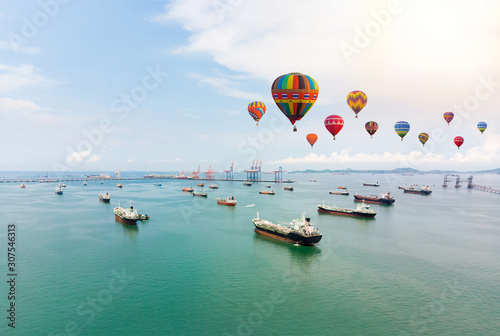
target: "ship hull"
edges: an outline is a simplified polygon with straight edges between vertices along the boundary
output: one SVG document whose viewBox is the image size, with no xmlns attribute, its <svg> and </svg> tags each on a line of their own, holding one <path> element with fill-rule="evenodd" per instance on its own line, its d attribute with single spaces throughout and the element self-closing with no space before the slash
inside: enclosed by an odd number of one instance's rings
<svg viewBox="0 0 500 336">
<path fill-rule="evenodd" d="M 404 189 L 404 193 L 420 194 L 425 195 L 429 195 L 433 192 L 429 190 L 412 190 Z"/>
<path fill-rule="evenodd" d="M 234 206 L 237 204 L 235 203 L 230 203 L 223 201 L 217 201 L 217 204 L 222 205 L 230 206 Z"/>
<path fill-rule="evenodd" d="M 349 194 L 350 193 L 336 192 L 331 192 L 330 190 L 329 194 L 337 195 L 341 195 L 348 196 Z"/>
<path fill-rule="evenodd" d="M 320 241 L 322 237 L 321 235 L 306 237 L 297 234 L 292 232 L 288 234 L 284 234 L 270 230 L 265 229 L 258 226 L 254 224 L 255 228 L 255 232 L 261 235 L 275 239 L 291 243 L 296 243 L 302 245 L 308 246 L 312 246 L 316 244 Z"/>
<path fill-rule="evenodd" d="M 115 220 L 128 225 L 137 225 L 137 220 L 133 220 L 124 218 L 121 217 L 116 214 L 115 215 Z"/>
<path fill-rule="evenodd" d="M 393 199 L 386 199 L 369 197 L 354 195 L 354 200 L 360 202 L 365 201 L 363 202 L 368 203 L 383 204 L 390 205 L 392 204 L 396 201 Z"/>
<path fill-rule="evenodd" d="M 331 214 L 338 215 L 354 217 L 373 218 L 375 217 L 376 213 L 366 213 L 354 211 L 350 212 L 346 212 L 328 209 L 325 209 L 321 207 L 318 207 L 318 212 Z"/>
<path fill-rule="evenodd" d="M 367 186 L 378 187 L 380 186 L 377 184 L 376 184 L 363 183 L 363 186 Z"/>
<path fill-rule="evenodd" d="M 103 202 L 104 203 L 110 203 L 110 198 L 106 198 L 108 199 L 100 197 L 99 200 Z"/>
</svg>

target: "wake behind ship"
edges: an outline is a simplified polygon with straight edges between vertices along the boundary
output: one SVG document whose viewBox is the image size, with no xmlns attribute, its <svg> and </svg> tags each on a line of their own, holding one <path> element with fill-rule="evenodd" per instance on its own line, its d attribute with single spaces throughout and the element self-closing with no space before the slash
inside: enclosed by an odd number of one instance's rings
<svg viewBox="0 0 500 336">
<path fill-rule="evenodd" d="M 274 224 L 268 220 L 260 219 L 257 212 L 257 217 L 252 220 L 255 227 L 255 232 L 262 235 L 285 241 L 302 245 L 307 245 L 311 246 L 316 244 L 321 240 L 322 236 L 318 231 L 310 222 L 310 218 L 306 218 L 303 212 L 300 219 L 294 219 L 291 223 L 283 225 L 279 224 Z"/>
</svg>

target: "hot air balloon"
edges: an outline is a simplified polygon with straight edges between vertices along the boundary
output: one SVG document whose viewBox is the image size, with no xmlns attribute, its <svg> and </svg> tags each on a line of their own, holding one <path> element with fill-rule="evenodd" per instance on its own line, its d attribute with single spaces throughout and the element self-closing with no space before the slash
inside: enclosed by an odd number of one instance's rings
<svg viewBox="0 0 500 336">
<path fill-rule="evenodd" d="M 344 123 L 344 121 L 342 117 L 337 115 L 330 115 L 325 119 L 324 124 L 328 131 L 333 135 L 333 139 L 335 140 L 335 135 L 338 134 L 343 127 Z"/>
<path fill-rule="evenodd" d="M 485 122 L 479 122 L 477 125 L 477 127 L 481 133 L 481 135 L 482 135 L 484 131 L 485 131 L 487 127 L 487 123 Z"/>
<path fill-rule="evenodd" d="M 294 127 L 293 131 L 296 131 L 295 123 L 303 117 L 311 108 L 317 100 L 319 89 L 318 85 L 312 77 L 299 73 L 290 73 L 278 77 L 273 83 L 271 89 L 274 101 L 282 112 L 290 121 Z"/>
<path fill-rule="evenodd" d="M 426 133 L 420 133 L 418 136 L 418 138 L 423 145 L 423 147 L 428 140 L 429 139 L 429 135 Z"/>
<path fill-rule="evenodd" d="M 455 144 L 458 148 L 459 149 L 461 145 L 462 145 L 464 141 L 463 137 L 459 136 L 457 136 L 454 138 L 454 142 Z"/>
<path fill-rule="evenodd" d="M 451 121 L 452 121 L 454 117 L 454 113 L 452 112 L 445 112 L 443 116 L 445 120 L 448 124 L 448 126 Z"/>
<path fill-rule="evenodd" d="M 312 133 L 311 133 L 306 136 L 306 138 L 307 140 L 311 146 L 312 149 L 314 144 L 317 141 L 318 137 L 316 134 Z"/>
<path fill-rule="evenodd" d="M 358 114 L 365 106 L 367 102 L 367 97 L 365 93 L 361 91 L 351 91 L 347 96 L 347 103 L 352 110 L 353 110 L 356 115 L 355 117 L 358 118 Z"/>
<path fill-rule="evenodd" d="M 407 134 L 410 128 L 410 126 L 408 122 L 404 121 L 398 121 L 395 125 L 395 130 L 397 134 L 401 137 L 401 141 L 403 141 L 404 136 Z"/>
<path fill-rule="evenodd" d="M 365 127 L 366 131 L 370 134 L 371 138 L 372 136 L 378 129 L 378 123 L 374 121 L 370 121 L 365 124 Z"/>
<path fill-rule="evenodd" d="M 257 125 L 260 120 L 265 113 L 266 112 L 266 108 L 265 104 L 259 101 L 254 101 L 248 105 L 248 111 L 251 117 L 256 121 Z"/>
</svg>

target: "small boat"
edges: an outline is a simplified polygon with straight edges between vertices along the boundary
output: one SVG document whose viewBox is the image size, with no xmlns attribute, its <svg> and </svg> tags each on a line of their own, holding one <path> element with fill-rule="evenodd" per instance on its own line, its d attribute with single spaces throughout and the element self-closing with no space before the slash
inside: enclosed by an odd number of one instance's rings
<svg viewBox="0 0 500 336">
<path fill-rule="evenodd" d="M 349 216 L 361 217 L 372 218 L 376 216 L 376 212 L 370 208 L 368 204 L 362 203 L 357 205 L 356 209 L 343 208 L 332 206 L 326 206 L 323 201 L 323 205 L 318 205 L 318 212 L 340 215 Z"/>
<path fill-rule="evenodd" d="M 193 192 L 194 190 L 194 188 L 192 187 L 186 187 L 182 188 L 182 191 L 185 192 Z"/>
<path fill-rule="evenodd" d="M 398 186 L 398 189 L 404 189 L 407 187 L 403 186 Z"/>
<path fill-rule="evenodd" d="M 410 193 L 426 195 L 430 195 L 432 192 L 432 190 L 428 187 L 430 186 L 426 186 L 422 188 L 415 188 L 412 184 L 412 186 L 403 189 L 404 191 L 404 193 Z"/>
<path fill-rule="evenodd" d="M 204 191 L 202 192 L 193 192 L 193 196 L 206 197 L 209 195 Z"/>
<path fill-rule="evenodd" d="M 251 186 L 253 184 L 250 182 L 243 182 L 243 185 L 247 186 Z"/>
<path fill-rule="evenodd" d="M 149 215 L 145 214 L 139 214 L 139 219 L 137 220 L 142 221 L 147 220 L 151 217 Z"/>
<path fill-rule="evenodd" d="M 294 187 L 292 186 L 284 186 L 284 190 L 286 190 L 293 191 L 294 189 Z"/>
<path fill-rule="evenodd" d="M 338 186 L 337 189 L 347 189 L 347 187 L 345 186 Z"/>
<path fill-rule="evenodd" d="M 117 185 L 118 188 L 122 188 L 124 186 L 120 183 L 118 184 Z"/>
<path fill-rule="evenodd" d="M 264 187 L 268 188 L 271 188 L 271 185 L 268 184 Z"/>
<path fill-rule="evenodd" d="M 59 186 L 59 187 L 55 189 L 55 194 L 61 195 L 63 194 L 63 190 L 62 187 Z"/>
<path fill-rule="evenodd" d="M 343 190 L 341 191 L 330 191 L 329 194 L 338 195 L 345 195 L 345 196 L 349 195 L 349 192 L 347 190 Z"/>
<path fill-rule="evenodd" d="M 86 180 L 83 184 L 85 187 L 87 184 Z"/>
<path fill-rule="evenodd" d="M 66 187 L 66 184 L 62 183 L 64 184 L 61 184 L 62 187 Z"/>
<path fill-rule="evenodd" d="M 389 192 L 385 193 L 382 193 L 379 197 L 375 195 L 368 196 L 354 195 L 354 201 L 362 202 L 363 201 L 367 203 L 388 204 L 393 204 L 396 200 L 391 196 Z"/>
<path fill-rule="evenodd" d="M 200 187 L 204 187 L 204 183 L 198 183 L 197 186 Z"/>
<path fill-rule="evenodd" d="M 218 185 L 217 184 L 213 184 L 208 186 L 210 187 L 208 188 L 214 189 L 218 189 Z"/>
<path fill-rule="evenodd" d="M 260 194 L 262 194 L 275 195 L 275 193 L 272 189 L 268 191 L 259 191 Z"/>
<path fill-rule="evenodd" d="M 310 179 L 310 182 L 316 182 L 316 180 L 314 179 Z"/>
<path fill-rule="evenodd" d="M 231 196 L 226 199 L 220 198 L 215 199 L 217 200 L 217 204 L 223 205 L 234 206 L 237 204 L 237 201 L 234 196 Z"/>
<path fill-rule="evenodd" d="M 99 200 L 105 203 L 109 203 L 110 201 L 110 196 L 107 192 L 106 194 L 99 194 Z"/>
<path fill-rule="evenodd" d="M 153 186 L 162 186 L 162 184 L 160 183 L 154 183 Z"/>
<path fill-rule="evenodd" d="M 102 179 L 100 182 L 101 186 L 103 183 Z"/>
<path fill-rule="evenodd" d="M 139 214 L 136 212 L 138 211 L 133 208 L 131 200 L 130 203 L 130 208 L 128 209 L 123 208 L 119 205 L 117 205 L 119 206 L 114 208 L 115 220 L 116 220 L 125 224 L 132 225 L 136 225 L 137 220 L 141 219 L 140 218 Z"/>
<path fill-rule="evenodd" d="M 24 183 L 21 183 L 20 187 L 23 188 L 25 188 L 26 187 Z"/>
<path fill-rule="evenodd" d="M 380 186 L 378 182 L 374 183 L 363 183 L 363 186 L 369 186 L 378 187 Z"/>
<path fill-rule="evenodd" d="M 255 232 L 262 235 L 292 243 L 311 246 L 316 244 L 321 240 L 322 236 L 314 226 L 310 222 L 310 218 L 306 218 L 303 212 L 300 219 L 294 219 L 291 223 L 282 225 L 280 224 L 274 224 L 270 221 L 259 218 L 259 213 L 257 213 L 257 217 L 252 220 L 255 227 Z"/>
</svg>

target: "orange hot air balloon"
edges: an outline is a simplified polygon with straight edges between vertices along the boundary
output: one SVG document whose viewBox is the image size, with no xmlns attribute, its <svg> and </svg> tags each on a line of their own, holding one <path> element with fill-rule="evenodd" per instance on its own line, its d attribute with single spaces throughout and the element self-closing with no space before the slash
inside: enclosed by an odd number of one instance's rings
<svg viewBox="0 0 500 336">
<path fill-rule="evenodd" d="M 312 149 L 313 147 L 313 146 L 317 140 L 318 138 L 317 134 L 311 133 L 306 136 L 306 138 L 307 140 L 311 146 Z"/>
<path fill-rule="evenodd" d="M 338 134 L 343 127 L 344 125 L 344 121 L 342 117 L 337 115 L 330 115 L 324 120 L 324 124 L 328 131 L 333 135 L 333 139 L 335 140 L 335 135 Z"/>
<path fill-rule="evenodd" d="M 250 115 L 255 121 L 256 121 L 257 127 L 260 120 L 265 113 L 266 112 L 266 108 L 265 104 L 259 101 L 254 101 L 248 105 L 248 111 Z"/>
<path fill-rule="evenodd" d="M 454 142 L 455 144 L 458 148 L 458 150 L 463 143 L 464 141 L 464 138 L 460 136 L 457 136 L 454 138 Z"/>
</svg>

